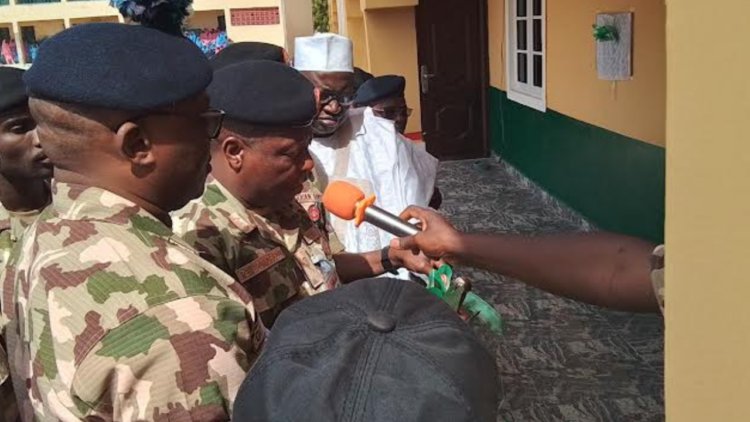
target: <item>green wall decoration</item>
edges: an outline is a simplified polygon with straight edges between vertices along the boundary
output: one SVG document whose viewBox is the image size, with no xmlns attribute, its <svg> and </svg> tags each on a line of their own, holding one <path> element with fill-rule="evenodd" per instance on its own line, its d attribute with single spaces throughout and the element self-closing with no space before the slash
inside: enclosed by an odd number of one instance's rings
<svg viewBox="0 0 750 422">
<path fill-rule="evenodd" d="M 593 27 L 593 35 L 595 40 L 600 42 L 615 41 L 619 41 L 619 36 L 618 31 L 616 27 L 611 25 L 598 25 L 594 24 Z"/>
</svg>

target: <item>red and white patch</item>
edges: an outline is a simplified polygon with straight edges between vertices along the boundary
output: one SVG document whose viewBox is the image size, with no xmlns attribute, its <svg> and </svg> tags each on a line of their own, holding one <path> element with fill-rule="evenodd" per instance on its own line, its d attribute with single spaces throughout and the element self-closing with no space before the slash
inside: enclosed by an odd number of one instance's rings
<svg viewBox="0 0 750 422">
<path fill-rule="evenodd" d="M 321 213 L 319 209 L 316 205 L 311 205 L 308 209 L 308 213 L 309 217 L 313 222 L 317 222 L 319 221 L 321 217 Z"/>
</svg>

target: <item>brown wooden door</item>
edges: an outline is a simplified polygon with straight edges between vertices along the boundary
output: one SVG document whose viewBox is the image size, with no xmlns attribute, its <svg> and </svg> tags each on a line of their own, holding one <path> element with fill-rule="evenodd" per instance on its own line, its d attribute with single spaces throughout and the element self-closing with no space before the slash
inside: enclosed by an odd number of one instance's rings
<svg viewBox="0 0 750 422">
<path fill-rule="evenodd" d="M 416 10 L 416 17 L 420 79 L 423 136 L 429 152 L 441 159 L 459 159 L 483 157 L 488 156 L 487 110 L 488 72 L 486 0 L 420 0 Z"/>
</svg>

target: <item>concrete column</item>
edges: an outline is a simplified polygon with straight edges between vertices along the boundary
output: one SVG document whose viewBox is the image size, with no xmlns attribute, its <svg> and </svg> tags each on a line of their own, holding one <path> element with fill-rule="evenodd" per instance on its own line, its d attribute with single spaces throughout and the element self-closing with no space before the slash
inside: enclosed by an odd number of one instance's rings
<svg viewBox="0 0 750 422">
<path fill-rule="evenodd" d="M 18 59 L 19 63 L 24 65 L 26 64 L 26 60 L 24 48 L 24 44 L 21 33 L 19 23 L 16 21 L 12 21 L 12 29 L 18 55 Z"/>
<path fill-rule="evenodd" d="M 233 32 L 233 28 L 231 20 L 231 9 L 227 7 L 228 8 L 224 8 L 225 24 L 227 37 L 231 40 L 233 40 L 232 34 Z"/>
</svg>

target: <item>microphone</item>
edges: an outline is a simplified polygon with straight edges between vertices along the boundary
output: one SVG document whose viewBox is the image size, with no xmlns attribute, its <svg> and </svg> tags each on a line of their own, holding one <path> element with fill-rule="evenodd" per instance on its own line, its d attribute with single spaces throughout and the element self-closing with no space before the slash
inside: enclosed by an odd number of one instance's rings
<svg viewBox="0 0 750 422">
<path fill-rule="evenodd" d="M 376 199 L 374 195 L 368 197 L 357 187 L 350 183 L 343 181 L 335 181 L 330 183 L 323 195 L 322 201 L 326 209 L 334 215 L 344 220 L 353 221 L 358 228 L 365 221 L 397 237 L 413 236 L 421 231 L 418 227 L 405 221 L 390 213 L 374 205 Z"/>
</svg>

